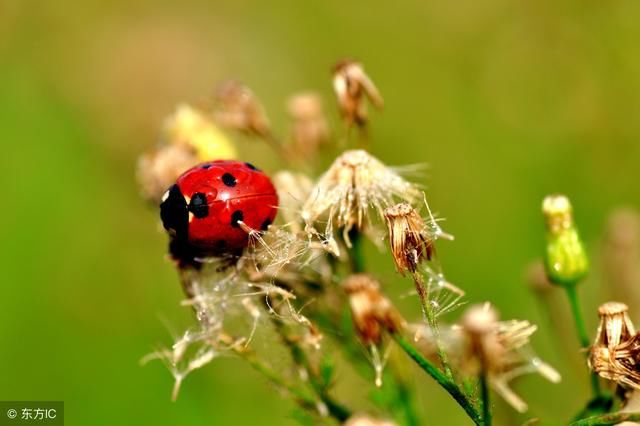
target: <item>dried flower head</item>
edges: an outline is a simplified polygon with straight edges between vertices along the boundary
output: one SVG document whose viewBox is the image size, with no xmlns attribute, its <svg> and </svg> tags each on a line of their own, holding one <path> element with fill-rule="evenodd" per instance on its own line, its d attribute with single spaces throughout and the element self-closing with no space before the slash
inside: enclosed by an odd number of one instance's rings
<svg viewBox="0 0 640 426">
<path fill-rule="evenodd" d="M 392 169 L 386 166 L 379 160 L 363 150 L 351 150 L 343 153 L 319 179 L 311 194 L 305 203 L 302 210 L 302 217 L 310 226 L 319 219 L 326 217 L 327 221 L 325 235 L 330 238 L 334 225 L 342 229 L 345 240 L 349 246 L 348 232 L 355 226 L 362 230 L 369 217 L 370 210 L 374 210 L 380 220 L 384 220 L 384 209 L 400 201 L 410 202 L 416 200 L 421 194 L 416 185 L 407 181 Z"/>
<path fill-rule="evenodd" d="M 262 106 L 251 90 L 246 86 L 234 80 L 228 80 L 219 86 L 216 94 L 216 98 L 218 105 L 215 115 L 216 121 L 226 127 L 265 137 L 270 134 L 270 130 L 269 123 Z"/>
<path fill-rule="evenodd" d="M 161 138 L 161 143 L 158 148 L 142 155 L 138 161 L 137 177 L 145 199 L 158 203 L 165 192 L 183 172 L 203 161 L 214 159 L 231 159 L 236 157 L 236 151 L 234 146 L 225 136 L 215 124 L 200 111 L 186 104 L 181 104 L 176 108 L 175 112 L 166 118 Z"/>
<path fill-rule="evenodd" d="M 346 421 L 343 426 L 396 426 L 396 424 L 389 420 L 376 419 L 376 418 L 369 416 L 365 414 L 355 414 Z"/>
<path fill-rule="evenodd" d="M 545 218 L 547 230 L 547 241 L 545 265 L 549 279 L 552 283 L 560 285 L 574 285 L 588 273 L 588 260 L 586 252 L 573 221 L 571 204 L 566 196 L 560 195 L 551 195 L 544 198 L 542 209 Z"/>
<path fill-rule="evenodd" d="M 550 366 L 538 358 L 529 347 L 529 338 L 538 328 L 527 321 L 498 321 L 498 314 L 488 303 L 480 306 L 473 306 L 469 308 L 463 317 L 461 327 L 469 342 L 469 358 L 466 363 L 474 369 L 484 369 L 487 375 L 492 388 L 519 412 L 527 411 L 527 405 L 509 386 L 509 382 L 520 375 L 531 373 L 537 373 L 554 383 L 560 382 L 560 375 Z"/>
<path fill-rule="evenodd" d="M 605 378 L 636 389 L 640 389 L 640 349 L 640 339 L 636 333 L 635 328 L 628 315 L 628 308 L 625 304 L 617 302 L 609 302 L 600 306 L 599 310 L 600 322 L 595 340 L 589 352 L 588 364 L 593 371 Z"/>
<path fill-rule="evenodd" d="M 302 231 L 302 227 L 299 225 L 301 221 L 300 212 L 304 203 L 308 198 L 313 188 L 313 182 L 305 174 L 288 171 L 280 171 L 273 176 L 272 180 L 277 191 L 279 202 L 279 214 L 283 217 L 285 222 L 291 226 L 294 232 Z"/>
<path fill-rule="evenodd" d="M 237 157 L 237 153 L 234 146 L 218 127 L 204 113 L 189 105 L 182 104 L 177 107 L 175 112 L 165 120 L 162 141 L 167 144 L 172 144 L 185 145 L 192 148 L 196 153 L 200 161 L 205 161 L 221 159 L 233 159 Z"/>
<path fill-rule="evenodd" d="M 288 111 L 293 121 L 291 132 L 291 139 L 293 151 L 299 158 L 306 159 L 311 159 L 318 151 L 320 147 L 329 141 L 329 127 L 323 109 L 322 101 L 319 95 L 315 93 L 301 93 L 292 97 L 288 102 Z"/>
<path fill-rule="evenodd" d="M 145 199 L 158 204 L 166 191 L 184 171 L 196 165 L 200 161 L 194 149 L 186 145 L 167 145 L 160 148 L 142 155 L 138 158 L 137 173 L 137 179 L 141 189 L 142 194 Z"/>
<path fill-rule="evenodd" d="M 425 260 L 430 260 L 433 254 L 434 249 L 433 240 L 429 233 L 425 222 L 415 209 L 409 204 L 403 202 L 385 209 L 384 214 L 388 226 L 390 246 L 396 269 L 399 273 L 403 275 L 407 272 L 414 273 L 419 263 Z"/>
<path fill-rule="evenodd" d="M 364 100 L 365 95 L 375 107 L 381 109 L 383 106 L 383 100 L 378 90 L 366 73 L 360 63 L 350 60 L 343 60 L 334 67 L 333 85 L 341 112 L 348 125 L 356 124 L 360 126 L 364 125 L 367 120 L 367 110 Z"/>
<path fill-rule="evenodd" d="M 348 296 L 353 320 L 356 331 L 364 344 L 380 344 L 383 331 L 394 333 L 403 328 L 404 322 L 400 314 L 392 303 L 380 292 L 380 283 L 368 274 L 355 274 L 347 278 L 343 283 L 343 287 Z"/>
</svg>

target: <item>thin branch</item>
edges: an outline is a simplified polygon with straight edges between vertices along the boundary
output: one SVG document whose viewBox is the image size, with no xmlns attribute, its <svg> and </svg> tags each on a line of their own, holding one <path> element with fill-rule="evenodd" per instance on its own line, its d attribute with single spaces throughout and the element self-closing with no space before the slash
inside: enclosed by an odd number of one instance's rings
<svg viewBox="0 0 640 426">
<path fill-rule="evenodd" d="M 640 413 L 614 413 L 591 417 L 584 419 L 578 420 L 571 423 L 570 426 L 585 426 L 608 425 L 614 425 L 622 422 L 629 421 L 636 421 L 640 420 Z"/>
<path fill-rule="evenodd" d="M 474 405 L 461 390 L 455 382 L 447 377 L 437 368 L 430 362 L 420 354 L 418 350 L 409 343 L 406 339 L 396 333 L 394 336 L 395 340 L 408 356 L 414 360 L 419 367 L 429 375 L 452 396 L 457 403 L 461 406 L 476 425 L 485 425 L 482 416 L 476 409 Z"/>
</svg>

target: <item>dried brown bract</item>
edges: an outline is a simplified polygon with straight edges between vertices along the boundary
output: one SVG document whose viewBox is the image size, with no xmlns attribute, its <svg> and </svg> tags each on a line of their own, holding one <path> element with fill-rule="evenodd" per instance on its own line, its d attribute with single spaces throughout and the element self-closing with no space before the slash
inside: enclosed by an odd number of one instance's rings
<svg viewBox="0 0 640 426">
<path fill-rule="evenodd" d="M 234 80 L 229 80 L 220 85 L 216 93 L 217 108 L 214 115 L 217 122 L 226 127 L 254 134 L 261 137 L 267 137 L 270 133 L 269 123 L 262 106 L 252 91 L 246 86 Z"/>
<path fill-rule="evenodd" d="M 594 343 L 590 349 L 588 361 L 590 368 L 602 377 L 636 389 L 640 389 L 640 369 L 638 363 L 640 359 L 640 339 L 636 333 L 635 328 L 628 315 L 628 308 L 625 304 L 617 302 L 608 302 L 599 307 L 600 322 Z"/>
<path fill-rule="evenodd" d="M 400 330 L 404 327 L 404 321 L 395 307 L 380 291 L 380 284 L 374 278 L 367 274 L 356 274 L 350 276 L 344 281 L 343 286 L 348 296 L 355 328 L 358 335 L 363 342 L 368 345 L 381 343 L 383 331 L 394 333 Z"/>
<path fill-rule="evenodd" d="M 300 93 L 292 97 L 288 102 L 288 111 L 293 121 L 292 125 L 291 134 L 292 152 L 301 159 L 311 159 L 318 153 L 320 148 L 329 141 L 330 134 L 328 124 L 324 112 L 321 97 L 314 93 Z"/>
<path fill-rule="evenodd" d="M 403 275 L 407 272 L 414 273 L 419 263 L 425 260 L 430 260 L 434 252 L 433 240 L 429 234 L 427 227 L 423 219 L 413 207 L 407 203 L 401 203 L 388 208 L 384 211 L 389 233 L 389 240 L 392 254 L 396 269 L 399 273 Z"/>
<path fill-rule="evenodd" d="M 383 100 L 378 90 L 372 81 L 365 72 L 361 64 L 351 60 L 343 60 L 334 67 L 333 85 L 341 112 L 347 124 L 350 125 L 356 124 L 360 126 L 366 125 L 367 117 L 367 110 L 365 100 L 365 96 L 378 109 L 383 108 Z"/>
</svg>

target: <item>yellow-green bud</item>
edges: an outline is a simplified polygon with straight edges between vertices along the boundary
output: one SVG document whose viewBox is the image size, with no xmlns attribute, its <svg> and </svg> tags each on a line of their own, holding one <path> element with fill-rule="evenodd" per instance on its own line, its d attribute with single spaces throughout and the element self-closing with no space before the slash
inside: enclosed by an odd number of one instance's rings
<svg viewBox="0 0 640 426">
<path fill-rule="evenodd" d="M 545 261 L 545 266 L 549 280 L 554 284 L 563 285 L 574 285 L 587 274 L 589 265 L 585 249 L 573 221 L 572 207 L 568 198 L 563 195 L 551 195 L 544 198 L 542 209 L 545 218 L 547 231 L 547 241 Z"/>
</svg>

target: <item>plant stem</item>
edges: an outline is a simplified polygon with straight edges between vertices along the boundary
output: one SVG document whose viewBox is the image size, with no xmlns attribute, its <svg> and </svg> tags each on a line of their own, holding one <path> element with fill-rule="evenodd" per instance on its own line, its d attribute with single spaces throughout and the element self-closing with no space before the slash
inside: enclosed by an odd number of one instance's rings
<svg viewBox="0 0 640 426">
<path fill-rule="evenodd" d="M 437 368 L 430 362 L 420 354 L 418 350 L 411 345 L 407 340 L 398 334 L 394 334 L 394 338 L 398 344 L 405 352 L 408 356 L 414 360 L 419 367 L 429 375 L 452 396 L 457 403 L 461 406 L 476 425 L 484 425 L 483 419 L 480 413 L 476 409 L 472 403 L 461 390 L 455 382 L 447 377 Z"/>
<path fill-rule="evenodd" d="M 427 292 L 422 275 L 418 272 L 414 272 L 413 277 L 417 292 L 420 299 L 423 314 L 433 333 L 436 345 L 436 349 L 447 378 L 453 381 L 453 374 L 448 361 L 448 357 L 445 351 L 444 351 L 440 336 L 439 329 L 433 310 L 429 305 Z"/>
<path fill-rule="evenodd" d="M 580 307 L 579 298 L 576 289 L 576 284 L 571 285 L 566 285 L 565 287 L 571 308 L 572 315 L 574 319 L 576 329 L 580 345 L 584 350 L 590 346 L 590 340 L 586 328 L 583 316 Z M 591 385 L 594 398 L 602 397 L 602 393 L 598 377 L 596 373 L 592 372 L 591 375 Z M 586 351 L 584 356 L 587 356 Z"/>
<path fill-rule="evenodd" d="M 348 235 L 352 245 L 349 255 L 350 265 L 352 273 L 361 273 L 365 271 L 365 264 L 364 255 L 362 249 L 362 237 L 360 233 L 356 228 L 352 228 L 348 233 Z"/>
<path fill-rule="evenodd" d="M 640 413 L 613 413 L 599 416 L 590 417 L 585 419 L 578 420 L 571 423 L 570 422 L 570 426 L 584 426 L 607 425 L 614 425 L 622 422 L 629 421 L 636 421 L 640 420 Z"/>
<path fill-rule="evenodd" d="M 256 370 L 276 385 L 284 389 L 290 393 L 298 404 L 303 408 L 315 411 L 317 408 L 317 404 L 315 400 L 304 392 L 278 375 L 278 374 L 256 357 L 255 354 L 242 354 L 245 360 Z"/>
<path fill-rule="evenodd" d="M 482 401 L 483 413 L 483 418 L 485 426 L 491 426 L 492 422 L 491 408 L 490 401 L 490 391 L 489 387 L 485 367 L 484 369 L 484 365 L 482 371 L 480 375 L 480 384 Z"/>
<path fill-rule="evenodd" d="M 346 421 L 351 415 L 350 411 L 345 407 L 336 401 L 328 394 L 326 385 L 318 379 L 317 372 L 310 363 L 308 358 L 305 352 L 295 340 L 287 335 L 284 325 L 280 319 L 270 316 L 273 323 L 284 344 L 289 350 L 293 359 L 294 363 L 304 370 L 309 378 L 309 383 L 311 388 L 320 400 L 327 408 L 331 416 L 342 422 Z"/>
</svg>

